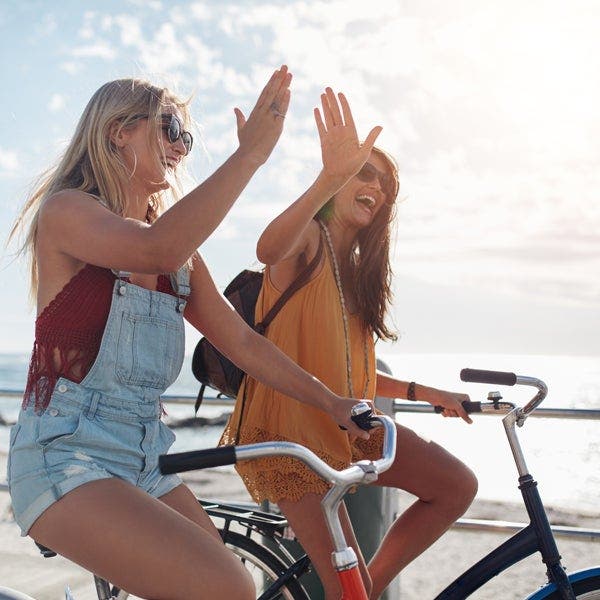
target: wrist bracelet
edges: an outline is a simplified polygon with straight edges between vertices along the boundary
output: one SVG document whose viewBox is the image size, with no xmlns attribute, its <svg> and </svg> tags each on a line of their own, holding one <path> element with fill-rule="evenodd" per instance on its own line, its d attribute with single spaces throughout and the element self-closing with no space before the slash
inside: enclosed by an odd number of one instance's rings
<svg viewBox="0 0 600 600">
<path fill-rule="evenodd" d="M 411 381 L 408 386 L 407 391 L 407 399 L 410 401 L 417 401 L 415 391 L 416 383 L 413 381 Z"/>
</svg>

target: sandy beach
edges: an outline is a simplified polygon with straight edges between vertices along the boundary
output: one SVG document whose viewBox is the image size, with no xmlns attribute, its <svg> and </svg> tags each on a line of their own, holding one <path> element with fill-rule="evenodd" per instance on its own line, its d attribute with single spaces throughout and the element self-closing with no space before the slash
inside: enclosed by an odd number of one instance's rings
<svg viewBox="0 0 600 600">
<path fill-rule="evenodd" d="M 7 492 L 0 492 L 0 586 L 10 586 L 30 595 L 39 600 L 60 600 L 64 598 L 65 585 L 69 585 L 76 600 L 95 600 L 96 596 L 91 575 L 61 556 L 45 560 L 29 538 L 22 538 L 11 516 L 9 498 Z M 460 572 L 510 536 L 506 534 L 451 529 L 444 537 L 404 570 L 400 578 L 400 600 L 427 600 L 433 598 Z M 523 561 L 470 597 L 476 600 L 514 600 L 522 598 L 544 583 L 544 569 L 536 556 Z M 215 469 L 186 475 L 186 480 L 196 493 L 209 498 L 248 502 L 249 498 L 239 478 L 233 473 Z M 571 571 L 591 565 L 600 565 L 600 543 L 559 538 L 558 542 L 565 566 Z M 481 519 L 499 519 L 512 522 L 526 521 L 523 507 L 476 500 L 465 517 Z M 551 519 L 553 524 L 600 529 L 600 518 L 596 515 L 582 515 L 552 510 Z M 0 454 L 0 481 L 5 473 L 6 456 Z M 412 500 L 406 495 L 400 497 L 400 507 L 407 504 Z"/>
</svg>

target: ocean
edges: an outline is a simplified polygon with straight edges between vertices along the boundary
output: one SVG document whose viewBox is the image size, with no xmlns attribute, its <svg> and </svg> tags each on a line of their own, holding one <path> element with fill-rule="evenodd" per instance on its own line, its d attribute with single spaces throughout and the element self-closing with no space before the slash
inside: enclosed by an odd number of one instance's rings
<svg viewBox="0 0 600 600">
<path fill-rule="evenodd" d="M 542 406 L 548 407 L 600 409 L 600 356 L 515 355 L 403 354 L 383 353 L 379 356 L 397 377 L 444 389 L 469 393 L 472 400 L 484 400 L 491 389 L 499 389 L 506 400 L 522 405 L 534 394 L 534 388 L 519 388 L 462 383 L 458 377 L 462 367 L 509 371 L 542 379 L 548 386 L 550 393 Z M 519 433 L 529 470 L 537 480 L 542 497 L 549 506 L 589 515 L 599 515 L 600 481 L 600 422 L 596 420 L 529 418 Z M 472 468 L 479 479 L 479 498 L 504 502 L 520 502 L 516 470 L 500 418 L 484 416 L 474 417 L 474 424 L 470 426 L 457 419 L 445 419 L 437 415 L 399 413 L 395 416 L 398 421 L 446 447 Z M 20 354 L 0 354 L 0 389 L 20 390 L 24 387 L 28 356 Z M 223 427 L 178 428 L 174 451 L 211 447 L 217 443 Z M 199 386 L 192 375 L 188 356 L 179 378 L 166 393 L 175 395 L 196 395 Z M 0 415 L 10 423 L 17 418 L 20 401 L 14 398 L 0 397 Z M 167 405 L 168 418 L 175 419 L 193 416 L 193 405 Z M 9 427 L 0 425 L 0 451 L 7 452 Z M 202 416 L 215 416 L 227 409 L 205 406 L 200 410 Z"/>
</svg>

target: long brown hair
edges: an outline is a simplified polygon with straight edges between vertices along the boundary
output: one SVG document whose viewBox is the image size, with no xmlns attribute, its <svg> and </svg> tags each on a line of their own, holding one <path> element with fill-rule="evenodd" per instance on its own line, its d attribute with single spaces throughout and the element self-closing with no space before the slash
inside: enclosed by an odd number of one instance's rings
<svg viewBox="0 0 600 600">
<path fill-rule="evenodd" d="M 36 294 L 38 279 L 36 255 L 37 226 L 40 210 L 45 200 L 55 193 L 67 189 L 79 190 L 90 194 L 90 201 L 95 201 L 93 196 L 99 197 L 107 208 L 118 215 L 124 215 L 127 209 L 127 185 L 131 175 L 112 142 L 115 132 L 132 125 L 143 116 L 156 124 L 156 129 L 148 128 L 149 143 L 160 144 L 160 136 L 154 135 L 160 126 L 162 110 L 166 107 L 175 106 L 180 112 L 186 128 L 190 121 L 188 102 L 181 100 L 166 88 L 162 88 L 140 79 L 120 79 L 106 83 L 95 92 L 83 112 L 72 138 L 57 165 L 42 174 L 35 185 L 32 193 L 18 216 L 9 236 L 9 241 L 19 230 L 25 233 L 23 242 L 18 251 L 18 255 L 28 255 L 31 263 L 30 272 L 32 298 Z M 170 200 L 175 201 L 181 196 L 181 184 L 177 178 L 169 190 L 170 198 L 162 191 L 151 195 L 147 216 L 147 222 L 153 222 L 166 207 Z"/>
<path fill-rule="evenodd" d="M 386 324 L 385 319 L 392 300 L 391 284 L 393 274 L 390 261 L 391 225 L 395 216 L 395 202 L 399 187 L 398 168 L 393 156 L 374 146 L 373 151 L 385 161 L 389 173 L 396 183 L 393 197 L 386 197 L 386 201 L 376 214 L 371 224 L 358 232 L 351 251 L 350 264 L 352 272 L 353 288 L 356 292 L 357 310 L 363 322 L 379 339 L 396 341 L 397 335 Z M 325 221 L 330 217 L 333 209 L 333 198 L 318 212 L 318 217 Z"/>
</svg>

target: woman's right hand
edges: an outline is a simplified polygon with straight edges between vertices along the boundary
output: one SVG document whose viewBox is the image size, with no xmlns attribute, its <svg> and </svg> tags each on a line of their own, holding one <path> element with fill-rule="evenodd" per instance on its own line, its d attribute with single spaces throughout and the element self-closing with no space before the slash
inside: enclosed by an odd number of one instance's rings
<svg viewBox="0 0 600 600">
<path fill-rule="evenodd" d="M 337 189 L 341 187 L 353 176 L 357 173 L 368 159 L 377 138 L 382 130 L 380 126 L 373 127 L 364 142 L 360 143 L 351 111 L 347 100 L 343 93 L 339 93 L 337 98 L 332 89 L 328 87 L 321 96 L 323 117 L 317 107 L 313 110 L 321 144 L 323 165 L 323 175 L 332 181 Z"/>
<path fill-rule="evenodd" d="M 267 160 L 282 133 L 284 121 L 290 101 L 290 86 L 292 75 L 285 64 L 275 71 L 261 93 L 254 108 L 247 119 L 239 108 L 233 109 L 236 115 L 239 144 L 239 150 L 256 164 L 261 165 Z"/>
<path fill-rule="evenodd" d="M 346 430 L 350 436 L 357 437 L 364 439 L 369 439 L 369 433 L 365 430 L 361 429 L 351 418 L 351 411 L 354 406 L 360 402 L 368 403 L 373 411 L 373 402 L 363 399 L 359 400 L 351 398 L 345 398 L 336 396 L 334 401 L 328 412 L 332 418 L 342 429 Z"/>
</svg>

